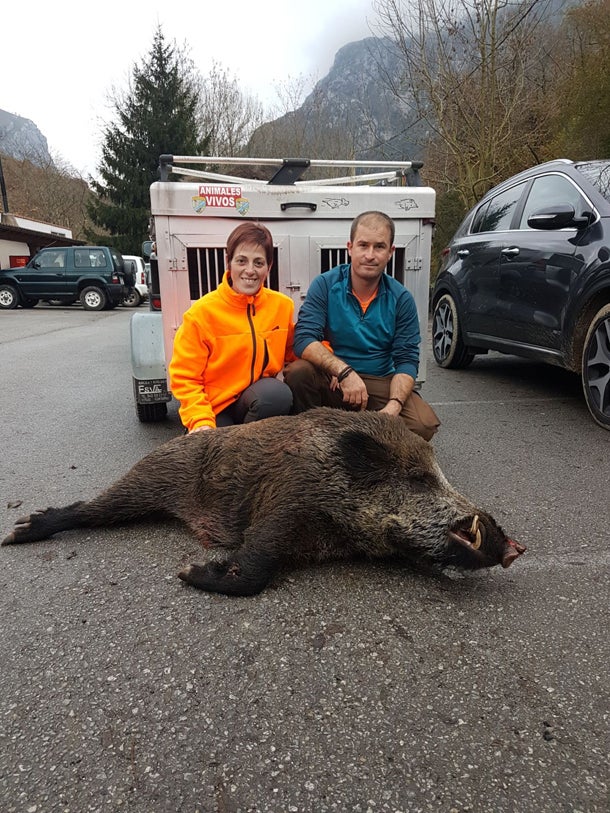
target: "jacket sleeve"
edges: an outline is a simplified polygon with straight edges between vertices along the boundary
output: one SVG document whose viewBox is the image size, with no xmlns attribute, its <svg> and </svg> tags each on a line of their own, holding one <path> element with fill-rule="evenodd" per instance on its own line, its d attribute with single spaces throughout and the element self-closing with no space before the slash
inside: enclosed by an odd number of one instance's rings
<svg viewBox="0 0 610 813">
<path fill-rule="evenodd" d="M 416 380 L 419 367 L 419 349 L 421 340 L 418 315 L 414 299 L 409 292 L 405 291 L 400 297 L 397 303 L 395 333 L 392 348 L 392 357 L 396 373 L 406 373 Z"/>
<path fill-rule="evenodd" d="M 189 431 L 197 427 L 205 425 L 212 427 L 216 426 L 215 416 L 204 388 L 204 377 L 209 355 L 209 348 L 202 335 L 201 326 L 188 311 L 183 318 L 183 322 L 175 334 L 172 358 L 169 366 L 170 382 L 172 393 L 180 403 L 179 413 L 183 424 Z"/>
<path fill-rule="evenodd" d="M 294 353 L 300 357 L 305 348 L 313 342 L 324 340 L 328 309 L 328 291 L 326 282 L 322 274 L 314 279 L 309 287 L 306 297 L 299 310 L 294 336 Z"/>
</svg>

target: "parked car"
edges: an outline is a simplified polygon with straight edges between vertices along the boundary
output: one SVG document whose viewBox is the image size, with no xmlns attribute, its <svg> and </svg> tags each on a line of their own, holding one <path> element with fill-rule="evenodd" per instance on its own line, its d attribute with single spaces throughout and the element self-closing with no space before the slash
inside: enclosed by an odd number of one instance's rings
<svg viewBox="0 0 610 813">
<path fill-rule="evenodd" d="M 577 162 L 561 159 L 539 165 L 512 177 L 488 192 L 464 219 L 444 253 L 432 296 L 433 355 L 437 363 L 446 369 L 467 367 L 476 355 L 492 350 L 554 364 L 580 374 L 586 403 L 596 423 L 610 430 L 610 160 Z"/>
<path fill-rule="evenodd" d="M 128 286 L 128 290 L 123 299 L 122 304 L 127 307 L 138 307 L 144 301 L 148 300 L 148 289 L 146 267 L 144 260 L 141 256 L 131 255 L 123 255 L 123 259 L 126 273 L 132 272 L 133 278 L 133 283 Z"/>
<path fill-rule="evenodd" d="M 85 309 L 94 310 L 110 309 L 120 304 L 126 291 L 123 258 L 114 248 L 103 246 L 71 246 L 41 249 L 25 266 L 0 270 L 0 309 L 12 309 L 17 307 L 32 308 L 41 300 L 70 304 L 79 300 Z"/>
</svg>

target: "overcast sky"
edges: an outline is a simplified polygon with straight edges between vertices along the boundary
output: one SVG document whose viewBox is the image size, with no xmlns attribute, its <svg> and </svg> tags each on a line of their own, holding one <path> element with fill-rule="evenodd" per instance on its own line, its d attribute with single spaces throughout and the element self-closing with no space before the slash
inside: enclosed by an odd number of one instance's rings
<svg viewBox="0 0 610 813">
<path fill-rule="evenodd" d="M 252 92 L 266 105 L 272 104 L 275 87 L 284 80 L 305 76 L 320 79 L 328 72 L 337 50 L 346 43 L 370 36 L 375 23 L 371 0 L 169 0 L 106 0 L 96 5 L 81 6 L 70 0 L 14 0 L 2 3 L 0 50 L 0 109 L 32 120 L 48 140 L 50 153 L 63 159 L 84 175 L 95 172 L 100 153 L 100 127 L 112 114 L 107 98 L 113 87 L 125 88 L 133 66 L 141 64 L 150 51 L 156 27 L 160 24 L 167 40 L 186 47 L 197 68 L 205 75 L 215 60 L 225 66 L 244 91 Z"/>
</svg>

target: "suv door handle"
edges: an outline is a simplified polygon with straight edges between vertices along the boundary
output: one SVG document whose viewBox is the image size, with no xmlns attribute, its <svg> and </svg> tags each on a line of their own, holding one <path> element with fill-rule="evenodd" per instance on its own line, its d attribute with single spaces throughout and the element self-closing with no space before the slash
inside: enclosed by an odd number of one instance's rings
<svg viewBox="0 0 610 813">
<path fill-rule="evenodd" d="M 469 256 L 469 252 L 470 253 L 468 249 L 461 249 L 456 252 L 458 257 L 463 258 Z"/>
<path fill-rule="evenodd" d="M 514 247 L 510 248 L 506 248 L 501 250 L 501 254 L 505 256 L 510 257 L 516 256 L 520 253 L 520 249 L 517 247 Z"/>
</svg>

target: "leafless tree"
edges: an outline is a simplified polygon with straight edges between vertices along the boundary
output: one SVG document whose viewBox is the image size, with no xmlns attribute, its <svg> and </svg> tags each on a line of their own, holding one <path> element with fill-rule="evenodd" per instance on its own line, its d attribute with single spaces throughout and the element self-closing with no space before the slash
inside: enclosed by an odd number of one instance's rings
<svg viewBox="0 0 610 813">
<path fill-rule="evenodd" d="M 336 99 L 331 98 L 320 83 L 314 83 L 314 78 L 301 75 L 296 77 L 289 77 L 276 87 L 277 103 L 268 111 L 271 119 L 265 123 L 253 134 L 247 149 L 250 155 L 260 157 L 280 157 L 340 159 L 355 158 L 364 145 L 360 141 L 361 134 L 355 124 L 358 101 L 351 101 L 345 109 L 341 109 Z M 307 178 L 329 177 L 345 174 L 343 169 L 320 168 L 307 170 Z M 313 90 L 307 91 L 313 85 Z"/>
<path fill-rule="evenodd" d="M 61 156 L 55 155 L 51 159 L 38 156 L 35 162 L 25 159 L 16 159 L 3 156 L 3 165 L 11 213 L 25 217 L 71 229 L 75 239 L 83 239 L 87 225 L 90 224 L 87 213 L 87 203 L 92 193 L 86 181 Z"/>
<path fill-rule="evenodd" d="M 241 90 L 236 79 L 231 77 L 226 69 L 218 63 L 214 63 L 211 71 L 201 82 L 201 108 L 202 130 L 209 138 L 208 151 L 214 155 L 225 156 L 238 155 L 249 139 L 252 133 L 263 121 L 263 108 L 259 100 Z"/>
<path fill-rule="evenodd" d="M 374 0 L 380 32 L 394 40 L 401 52 L 403 69 L 400 75 L 388 77 L 395 95 L 402 105 L 411 106 L 426 141 L 428 174 L 434 174 L 437 184 L 456 191 L 465 207 L 469 207 L 482 193 L 508 175 L 542 158 L 548 139 L 549 106 L 545 99 L 550 74 L 559 67 L 552 53 L 553 29 L 551 25 L 552 0 L 419 0 L 416 6 L 404 0 Z"/>
<path fill-rule="evenodd" d="M 569 9 L 564 18 L 560 31 L 562 60 L 567 70 L 559 74 L 554 96 L 556 147 L 558 153 L 574 159 L 583 159 L 606 156 L 610 151 L 610 122 L 608 116 L 610 105 L 610 0 L 588 0 Z"/>
</svg>

